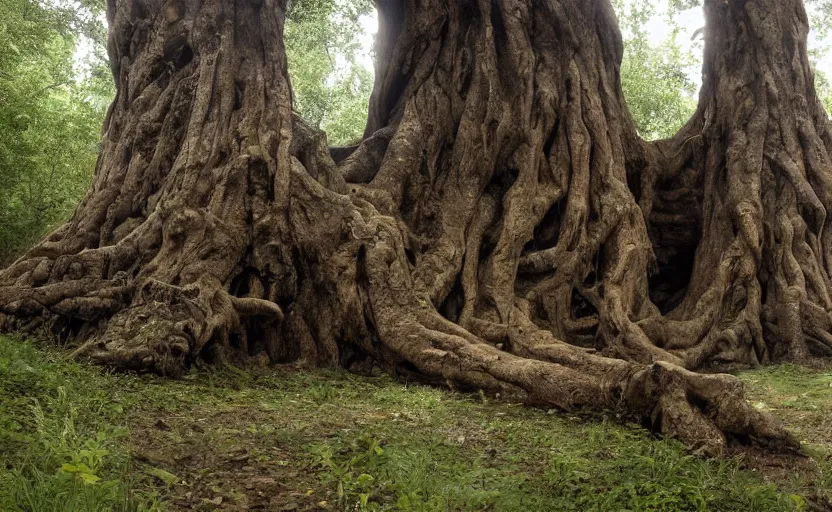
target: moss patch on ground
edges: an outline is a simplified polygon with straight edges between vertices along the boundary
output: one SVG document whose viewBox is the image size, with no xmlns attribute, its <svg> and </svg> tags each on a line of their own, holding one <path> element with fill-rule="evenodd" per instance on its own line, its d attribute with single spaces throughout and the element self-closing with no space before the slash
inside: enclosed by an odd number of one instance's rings
<svg viewBox="0 0 832 512">
<path fill-rule="evenodd" d="M 747 455 L 721 460 L 704 460 L 687 454 L 677 442 L 656 439 L 637 426 L 622 425 L 601 416 L 587 418 L 492 401 L 485 397 L 396 382 L 387 377 L 358 377 L 344 372 L 302 371 L 293 368 L 239 370 L 232 367 L 198 369 L 182 380 L 173 381 L 146 375 L 112 375 L 100 369 L 67 361 L 64 354 L 15 339 L 0 338 L 0 483 L 0 511 L 71 510 L 460 510 L 541 511 L 680 510 L 775 511 L 831 506 L 829 415 L 832 402 L 832 373 L 781 366 L 742 374 L 754 404 L 782 417 L 805 442 L 810 458 L 781 459 Z M 766 464 L 785 466 L 787 470 L 770 472 Z"/>
</svg>

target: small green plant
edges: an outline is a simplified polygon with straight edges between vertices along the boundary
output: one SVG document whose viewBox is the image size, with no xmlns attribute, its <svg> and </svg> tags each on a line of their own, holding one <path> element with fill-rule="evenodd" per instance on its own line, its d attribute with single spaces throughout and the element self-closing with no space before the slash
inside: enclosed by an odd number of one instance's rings
<svg viewBox="0 0 832 512">
<path fill-rule="evenodd" d="M 65 389 L 61 386 L 56 400 L 48 400 L 51 413 L 47 414 L 38 401 L 31 408 L 36 434 L 37 443 L 33 444 L 22 467 L 14 470 L 5 478 L 10 503 L 14 503 L 12 510 L 19 510 L 23 512 L 58 511 L 141 511 L 158 510 L 157 506 L 133 495 L 122 478 L 123 464 L 108 448 L 127 433 L 119 428 L 106 432 L 98 432 L 93 438 L 85 438 L 77 433 L 75 423 L 79 412 L 70 402 Z"/>
<path fill-rule="evenodd" d="M 325 383 L 313 383 L 308 389 L 306 393 L 311 400 L 318 404 L 329 403 L 334 402 L 338 395 L 337 390 L 331 384 L 323 382 Z"/>
<path fill-rule="evenodd" d="M 334 484 L 337 496 L 337 504 L 347 510 L 368 511 L 380 510 L 376 500 L 397 495 L 397 486 L 379 477 L 383 472 L 383 467 L 386 461 L 386 454 L 379 441 L 373 438 L 362 437 L 353 442 L 348 448 L 335 450 L 330 445 L 322 445 L 315 449 L 319 465 L 323 470 L 322 479 L 325 484 Z M 398 497 L 403 503 L 407 498 Z"/>
</svg>

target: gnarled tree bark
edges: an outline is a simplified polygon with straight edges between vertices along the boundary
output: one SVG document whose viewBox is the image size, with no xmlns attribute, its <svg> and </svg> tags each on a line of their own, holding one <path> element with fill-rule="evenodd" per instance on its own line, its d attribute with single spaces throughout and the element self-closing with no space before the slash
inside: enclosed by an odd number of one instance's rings
<svg viewBox="0 0 832 512">
<path fill-rule="evenodd" d="M 697 113 L 674 139 L 656 144 L 657 173 L 648 173 L 641 202 L 665 263 L 673 266 L 684 260 L 682 272 L 690 276 L 663 305 L 670 313 L 644 327 L 654 341 L 675 348 L 703 346 L 708 357 L 696 362 L 699 366 L 715 359 L 754 366 L 774 360 L 805 361 L 809 356 L 832 356 L 830 284 L 832 248 L 832 232 L 826 222 L 832 203 L 829 117 L 816 96 L 806 45 L 809 27 L 802 2 L 755 1 L 709 2 L 704 6 L 707 20 L 704 84 Z M 673 239 L 686 232 L 686 247 Z"/>
<path fill-rule="evenodd" d="M 282 40 L 284 0 L 109 0 L 110 51 L 119 92 L 108 118 L 94 186 L 70 222 L 0 275 L 0 312 L 6 329 L 48 321 L 55 331 L 82 342 L 76 354 L 111 365 L 178 375 L 196 358 L 245 360 L 266 354 L 271 361 L 347 366 L 369 360 L 393 371 L 448 384 L 524 396 L 529 402 L 562 408 L 609 408 L 714 454 L 733 436 L 786 448 L 796 445 L 788 433 L 745 401 L 737 378 L 692 372 L 715 360 L 755 363 L 780 354 L 804 358 L 800 333 L 810 333 L 807 347 L 829 348 L 828 246 L 825 222 L 827 125 L 813 91 L 805 51 L 806 21 L 800 0 L 710 1 L 706 76 L 700 112 L 675 139 L 651 145 L 638 138 L 619 85 L 621 38 L 608 0 L 381 0 L 377 76 L 364 143 L 334 162 L 324 137 L 293 117 Z M 694 279 L 661 279 L 681 262 L 687 262 Z M 760 175 L 793 193 L 763 190 Z"/>
</svg>

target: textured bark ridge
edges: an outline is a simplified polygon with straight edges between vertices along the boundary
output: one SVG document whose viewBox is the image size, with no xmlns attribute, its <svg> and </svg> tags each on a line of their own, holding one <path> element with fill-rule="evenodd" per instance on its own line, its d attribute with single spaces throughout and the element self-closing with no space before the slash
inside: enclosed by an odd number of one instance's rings
<svg viewBox="0 0 832 512">
<path fill-rule="evenodd" d="M 0 318 L 6 329 L 46 326 L 79 346 L 76 355 L 118 367 L 180 375 L 196 359 L 339 365 L 357 369 L 374 363 L 392 372 L 443 384 L 522 397 L 530 403 L 565 409 L 611 409 L 710 453 L 720 453 L 729 437 L 783 448 L 796 446 L 789 433 L 745 402 L 740 381 L 728 375 L 693 373 L 714 361 L 748 364 L 830 350 L 829 237 L 824 221 L 830 195 L 827 121 L 815 96 L 805 48 L 807 25 L 801 0 L 709 0 L 706 81 L 698 114 L 675 139 L 650 145 L 639 139 L 622 95 L 619 74 L 622 47 L 614 14 L 608 0 L 381 0 L 377 74 L 365 139 L 357 148 L 330 152 L 325 137 L 293 117 L 282 39 L 284 0 L 109 0 L 110 51 L 119 93 L 107 120 L 94 186 L 70 222 L 0 275 Z"/>
<path fill-rule="evenodd" d="M 685 272 L 691 276 L 684 292 L 665 299 L 669 314 L 646 329 L 666 333 L 651 337 L 673 347 L 703 346 L 702 359 L 694 361 L 699 366 L 712 357 L 751 365 L 784 359 L 800 361 L 812 355 L 832 356 L 830 281 L 832 274 L 832 230 L 827 222 L 827 212 L 832 211 L 832 167 L 829 117 L 815 95 L 813 74 L 807 55 L 807 17 L 800 1 L 706 2 L 707 20 L 705 82 L 697 114 L 673 140 L 660 144 L 660 170 L 641 185 L 654 188 L 641 198 L 666 263 L 678 265 L 688 248 L 678 245 L 679 233 L 686 233 L 688 242 L 698 240 L 695 260 L 686 261 Z"/>
</svg>

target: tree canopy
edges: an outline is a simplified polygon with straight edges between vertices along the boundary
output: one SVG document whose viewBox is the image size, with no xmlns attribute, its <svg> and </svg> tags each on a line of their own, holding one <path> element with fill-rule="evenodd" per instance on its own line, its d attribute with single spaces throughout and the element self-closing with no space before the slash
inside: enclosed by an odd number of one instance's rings
<svg viewBox="0 0 832 512">
<path fill-rule="evenodd" d="M 0 227 L 0 262 L 7 262 L 67 218 L 86 190 L 97 155 L 101 120 L 112 95 L 113 87 L 103 49 L 104 29 L 96 18 L 97 11 L 80 4 L 57 7 L 31 0 L 1 0 L 0 5 L 0 46 L 4 49 L 0 54 Z M 85 62 L 74 62 L 75 51 L 82 36 L 96 48 Z M 83 76 L 79 74 L 79 66 L 84 68 Z"/>
<path fill-rule="evenodd" d="M 362 51 L 362 36 L 366 37 L 361 22 L 374 12 L 371 0 L 297 0 L 292 3 L 288 14 L 286 28 L 286 49 L 295 97 L 294 107 L 312 126 L 325 130 L 332 145 L 356 143 L 361 137 L 366 119 L 368 103 L 373 81 L 372 73 L 358 60 Z"/>
</svg>

